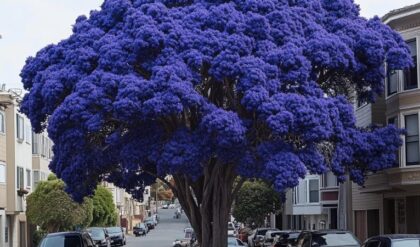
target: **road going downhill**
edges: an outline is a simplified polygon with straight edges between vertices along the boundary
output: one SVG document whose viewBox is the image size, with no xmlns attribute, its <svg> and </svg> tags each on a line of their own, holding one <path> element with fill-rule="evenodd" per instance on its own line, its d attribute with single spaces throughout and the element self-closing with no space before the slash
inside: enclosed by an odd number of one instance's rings
<svg viewBox="0 0 420 247">
<path fill-rule="evenodd" d="M 189 223 L 187 218 L 184 213 L 180 219 L 173 219 L 175 209 L 159 209 L 158 214 L 160 219 L 159 223 L 155 229 L 150 231 L 146 236 L 138 237 L 127 236 L 127 247 L 171 247 L 174 240 L 183 237 L 183 232 L 184 228 L 188 227 Z"/>
</svg>

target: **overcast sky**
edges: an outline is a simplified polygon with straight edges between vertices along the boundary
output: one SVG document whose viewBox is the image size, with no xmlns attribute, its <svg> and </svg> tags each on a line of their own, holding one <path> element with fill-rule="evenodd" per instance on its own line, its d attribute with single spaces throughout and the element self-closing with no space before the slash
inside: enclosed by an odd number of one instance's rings
<svg viewBox="0 0 420 247">
<path fill-rule="evenodd" d="M 91 9 L 98 9 L 103 0 L 0 0 L 0 34 L 2 37 L 0 40 L 0 84 L 6 83 L 8 88 L 22 87 L 20 81 L 19 73 L 27 57 L 32 56 L 40 49 L 49 44 L 57 42 L 69 36 L 71 31 L 71 27 L 76 17 L 82 14 L 88 14 Z M 377 15 L 382 16 L 391 10 L 420 2 L 420 0 L 400 0 L 396 1 L 388 0 L 355 0 L 355 2 L 361 6 L 361 16 L 370 17 Z"/>
</svg>

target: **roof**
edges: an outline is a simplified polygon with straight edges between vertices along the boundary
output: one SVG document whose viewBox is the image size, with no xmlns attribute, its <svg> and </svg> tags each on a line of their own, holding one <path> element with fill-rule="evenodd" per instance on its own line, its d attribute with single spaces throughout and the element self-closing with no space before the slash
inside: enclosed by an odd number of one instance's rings
<svg viewBox="0 0 420 247">
<path fill-rule="evenodd" d="M 401 14 L 405 12 L 408 12 L 419 8 L 420 10 L 420 3 L 418 3 L 411 5 L 407 6 L 397 9 L 391 11 L 386 14 L 381 18 L 383 22 L 387 22 L 388 19 L 393 16 Z"/>
<path fill-rule="evenodd" d="M 49 233 L 46 237 L 62 236 L 66 235 L 67 236 L 76 236 L 76 235 L 78 236 L 82 234 L 82 232 L 58 232 L 56 233 Z"/>
<path fill-rule="evenodd" d="M 311 232 L 315 234 L 319 234 L 332 233 L 336 233 L 340 234 L 345 233 L 351 233 L 350 231 L 344 230 L 316 230 L 314 231 L 309 231 L 307 232 Z"/>
<path fill-rule="evenodd" d="M 420 239 L 420 234 L 391 234 L 389 235 L 381 235 L 381 237 L 385 237 L 391 239 L 391 240 L 402 239 L 410 239 L 408 238 Z"/>
</svg>

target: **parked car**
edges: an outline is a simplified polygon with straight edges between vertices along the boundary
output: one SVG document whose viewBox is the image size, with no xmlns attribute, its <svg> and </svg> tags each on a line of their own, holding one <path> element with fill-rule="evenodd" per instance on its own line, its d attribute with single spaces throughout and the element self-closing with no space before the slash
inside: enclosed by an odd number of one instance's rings
<svg viewBox="0 0 420 247">
<path fill-rule="evenodd" d="M 59 232 L 57 233 L 53 233 L 49 234 L 43 238 L 39 245 L 39 247 L 69 247 L 67 246 L 76 247 L 94 247 L 96 246 L 89 233 L 87 232 Z"/>
<path fill-rule="evenodd" d="M 271 230 L 274 231 L 278 231 L 278 229 L 274 228 L 256 228 L 248 238 L 248 245 L 251 247 L 263 247 L 264 237 L 267 231 Z"/>
<path fill-rule="evenodd" d="M 111 245 L 114 246 L 121 246 L 126 245 L 126 239 L 122 228 L 120 227 L 108 227 L 106 229 L 111 239 Z"/>
<path fill-rule="evenodd" d="M 171 204 L 170 203 L 169 208 L 172 209 L 176 208 L 176 205 L 175 204 Z"/>
<path fill-rule="evenodd" d="M 265 235 L 264 237 L 262 246 L 267 247 L 271 247 L 273 245 L 274 241 L 274 239 L 282 235 L 282 234 L 286 234 L 288 232 L 277 230 L 268 230 Z"/>
<path fill-rule="evenodd" d="M 233 223 L 231 222 L 229 222 L 228 225 L 228 236 L 236 236 L 237 234 L 236 228 L 235 227 Z"/>
<path fill-rule="evenodd" d="M 335 230 L 320 230 L 318 231 L 312 231 L 314 232 L 307 231 L 303 231 L 299 236 L 297 240 L 297 247 L 305 247 L 309 246 L 314 247 L 327 247 L 332 246 L 337 247 L 341 246 L 352 247 L 360 247 L 360 244 L 356 237 L 349 231 Z"/>
<path fill-rule="evenodd" d="M 157 225 L 159 222 L 159 218 L 158 214 L 153 214 L 152 217 L 156 222 Z"/>
<path fill-rule="evenodd" d="M 100 227 L 90 227 L 92 228 L 88 228 L 87 231 L 90 235 L 97 247 L 110 247 L 111 245 L 111 240 L 108 234 L 105 229 L 106 228 Z"/>
<path fill-rule="evenodd" d="M 140 236 L 144 236 L 148 233 L 148 229 L 146 225 L 144 223 L 140 223 L 138 224 L 134 227 L 133 228 L 133 233 L 136 237 Z"/>
<path fill-rule="evenodd" d="M 418 234 L 396 234 L 392 235 L 383 235 L 370 238 L 364 242 L 363 247 L 420 247 L 420 235 Z"/>
<path fill-rule="evenodd" d="M 274 240 L 272 247 L 283 247 L 296 246 L 296 242 L 300 234 L 300 232 L 298 231 L 282 231 L 284 232 L 280 235 L 275 237 Z"/>
<path fill-rule="evenodd" d="M 169 207 L 169 205 L 168 204 L 164 204 L 162 207 L 162 209 L 168 209 Z"/>
<path fill-rule="evenodd" d="M 144 224 L 146 224 L 149 229 L 150 230 L 155 228 L 155 223 L 153 219 L 149 218 L 148 217 L 145 221 L 144 219 Z"/>
<path fill-rule="evenodd" d="M 177 239 L 173 242 L 173 247 L 189 247 L 193 245 L 193 244 L 196 240 L 194 232 L 192 228 L 185 228 L 184 230 L 184 234 L 183 238 Z"/>
<path fill-rule="evenodd" d="M 234 237 L 228 237 L 228 247 L 233 247 L 246 246 L 241 240 Z"/>
</svg>

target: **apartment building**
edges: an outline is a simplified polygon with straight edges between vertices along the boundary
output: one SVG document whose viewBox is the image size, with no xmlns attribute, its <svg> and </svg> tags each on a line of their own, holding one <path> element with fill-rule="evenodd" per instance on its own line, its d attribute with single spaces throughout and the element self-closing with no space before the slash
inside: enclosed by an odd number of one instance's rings
<svg viewBox="0 0 420 247">
<path fill-rule="evenodd" d="M 420 100 L 419 69 L 417 65 L 419 61 L 420 31 L 420 3 L 392 11 L 383 17 L 383 22 L 399 32 L 408 44 L 414 62 L 416 67 L 402 71 L 387 71 L 387 77 L 385 81 L 385 95 L 374 104 L 361 104 L 356 109 L 357 122 L 361 126 L 366 126 L 372 123 L 381 125 L 394 124 L 407 130 L 407 134 L 402 137 L 403 144 L 399 151 L 398 158 L 395 167 L 369 176 L 364 187 L 353 185 L 352 196 L 353 230 L 359 239 L 363 240 L 373 235 L 379 234 L 402 233 L 420 233 L 420 159 L 419 128 Z"/>
<path fill-rule="evenodd" d="M 29 226 L 25 215 L 26 207 L 26 196 L 31 192 L 40 180 L 45 180 L 49 172 L 48 165 L 50 159 L 52 155 L 51 148 L 52 145 L 46 134 L 37 135 L 33 134 L 29 119 L 19 112 L 20 93 L 16 91 L 10 90 L 6 91 L 4 85 L 0 90 L 0 197 L 0 246 L 9 247 L 24 247 L 29 246 L 30 239 Z M 38 147 L 34 149 L 32 144 L 37 142 L 38 136 L 45 136 L 44 141 L 40 143 Z M 39 148 L 44 149 L 44 152 L 34 152 Z"/>
<path fill-rule="evenodd" d="M 299 185 L 286 193 L 286 202 L 283 211 L 282 228 L 285 229 L 308 230 L 329 229 L 337 229 L 338 227 L 339 186 L 337 182 L 337 178 L 330 172 L 323 175 L 309 175 L 299 181 Z"/>
<path fill-rule="evenodd" d="M 125 190 L 118 187 L 110 183 L 104 182 L 103 181 L 103 185 L 113 194 L 114 203 L 118 213 L 117 224 L 125 228 L 129 232 L 131 232 L 136 224 L 141 223 L 147 215 L 146 208 L 145 204 L 137 201 L 129 194 Z"/>
</svg>

